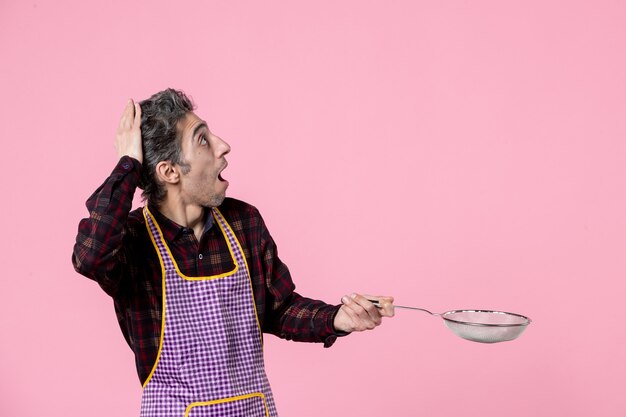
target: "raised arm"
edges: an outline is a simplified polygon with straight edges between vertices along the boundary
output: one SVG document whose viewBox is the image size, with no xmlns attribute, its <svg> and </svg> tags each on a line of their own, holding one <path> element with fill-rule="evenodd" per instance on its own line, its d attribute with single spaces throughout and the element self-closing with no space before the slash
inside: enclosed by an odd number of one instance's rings
<svg viewBox="0 0 626 417">
<path fill-rule="evenodd" d="M 116 146 L 120 160 L 111 174 L 85 203 L 90 215 L 80 221 L 72 257 L 72 261 L 76 271 L 89 278 L 97 281 L 104 290 L 111 296 L 115 295 L 125 274 L 127 254 L 123 244 L 124 238 L 127 232 L 126 223 L 135 191 L 139 182 L 142 156 L 140 123 L 141 119 L 141 107 L 130 99 L 122 115 L 116 135 Z"/>
</svg>

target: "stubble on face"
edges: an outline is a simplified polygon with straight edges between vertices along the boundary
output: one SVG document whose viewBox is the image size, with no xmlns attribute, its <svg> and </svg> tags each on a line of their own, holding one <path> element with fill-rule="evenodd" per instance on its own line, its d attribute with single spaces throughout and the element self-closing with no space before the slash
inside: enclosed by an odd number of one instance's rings
<svg viewBox="0 0 626 417">
<path fill-rule="evenodd" d="M 193 113 L 189 113 L 181 123 L 182 137 L 182 151 L 180 168 L 184 193 L 188 203 L 204 207 L 216 207 L 222 204 L 226 196 L 227 182 L 220 178 L 220 174 L 227 164 L 223 154 L 216 155 L 215 143 L 216 139 L 223 143 L 219 138 L 213 136 L 204 122 Z M 205 138 L 206 144 L 202 144 L 201 138 Z"/>
</svg>

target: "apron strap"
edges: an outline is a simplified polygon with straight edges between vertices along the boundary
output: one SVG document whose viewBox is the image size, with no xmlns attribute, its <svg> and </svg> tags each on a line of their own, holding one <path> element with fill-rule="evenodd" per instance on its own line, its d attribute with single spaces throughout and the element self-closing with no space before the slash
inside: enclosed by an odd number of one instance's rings
<svg viewBox="0 0 626 417">
<path fill-rule="evenodd" d="M 213 215 L 216 221 L 223 232 L 234 259 L 237 264 L 239 268 L 245 269 L 249 273 L 249 269 L 241 246 L 232 229 L 218 208 L 212 208 Z"/>
<path fill-rule="evenodd" d="M 165 240 L 158 224 L 146 205 L 143 209 L 143 214 L 151 240 L 158 254 L 161 265 L 164 271 L 172 270 L 176 269 L 173 258 L 165 242 Z"/>
</svg>

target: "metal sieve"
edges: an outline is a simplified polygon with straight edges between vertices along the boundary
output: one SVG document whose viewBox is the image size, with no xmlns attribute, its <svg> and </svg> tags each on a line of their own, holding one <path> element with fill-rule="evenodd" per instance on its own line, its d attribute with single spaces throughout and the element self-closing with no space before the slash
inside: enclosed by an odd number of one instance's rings
<svg viewBox="0 0 626 417">
<path fill-rule="evenodd" d="M 422 311 L 434 316 L 438 316 L 442 317 L 447 327 L 456 335 L 467 340 L 483 343 L 495 343 L 513 340 L 520 336 L 531 322 L 529 318 L 519 314 L 489 310 L 458 310 L 448 311 L 444 313 L 433 313 L 428 310 L 420 308 L 394 305 L 395 308 L 415 310 Z M 378 307 L 380 307 L 379 301 L 370 300 Z"/>
</svg>

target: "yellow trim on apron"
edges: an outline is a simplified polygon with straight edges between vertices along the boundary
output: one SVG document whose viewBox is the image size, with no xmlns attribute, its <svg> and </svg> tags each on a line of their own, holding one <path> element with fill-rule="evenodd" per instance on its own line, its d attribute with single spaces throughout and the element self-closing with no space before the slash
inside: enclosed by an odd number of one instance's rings
<svg viewBox="0 0 626 417">
<path fill-rule="evenodd" d="M 243 400 L 251 398 L 258 397 L 262 399 L 265 411 L 266 417 L 269 417 L 269 411 L 267 406 L 266 399 L 264 394 L 260 392 L 256 392 L 248 394 L 234 397 L 225 398 L 209 401 L 203 402 L 199 402 L 191 403 L 187 408 L 185 412 L 185 417 L 189 417 L 189 414 L 192 408 L 200 406 L 209 406 L 223 403 L 232 402 Z"/>
<path fill-rule="evenodd" d="M 154 217 L 146 207 L 146 210 L 154 223 L 160 235 L 160 239 L 163 243 L 171 259 L 177 273 L 181 277 L 186 280 L 193 281 L 209 280 L 223 278 L 235 274 L 239 268 L 230 242 L 222 225 L 218 223 L 221 230 L 226 241 L 233 263 L 235 266 L 233 270 L 220 274 L 212 276 L 190 277 L 187 276 L 181 272 L 176 261 L 173 256 L 163 236 L 160 226 Z M 153 238 L 153 243 L 159 255 L 159 258 L 161 258 L 160 252 Z M 238 241 L 233 232 L 233 236 L 239 245 Z M 160 259 L 162 267 L 164 265 L 162 260 Z M 149 229 L 151 237 L 152 239 L 152 234 Z M 227 224 L 226 220 L 222 217 Z M 228 225 L 230 231 L 232 231 Z"/>
<path fill-rule="evenodd" d="M 214 210 L 223 220 L 233 237 L 238 247 L 244 262 L 249 280 L 250 287 L 251 293 L 253 297 L 253 305 L 256 319 L 261 341 L 261 345 L 264 350 L 263 333 L 258 316 L 258 313 L 255 300 L 254 299 L 254 292 L 250 270 L 248 266 L 246 257 L 241 245 L 234 232 L 227 221 L 218 208 L 214 208 Z M 219 221 L 217 221 L 221 228 L 222 227 Z"/>
<path fill-rule="evenodd" d="M 226 277 L 232 275 L 238 271 L 239 267 L 229 239 L 225 230 L 220 221 L 215 219 L 222 232 L 225 239 L 235 267 L 232 271 L 212 276 L 200 277 L 188 277 L 181 272 L 166 242 L 160 227 L 158 223 L 147 207 L 142 211 L 150 238 L 158 255 L 162 271 L 162 307 L 161 328 L 159 340 L 159 345 L 155 362 L 148 376 L 141 387 L 145 389 L 148 383 L 151 379 L 157 367 L 161 355 L 163 344 L 165 327 L 166 297 L 166 272 L 160 249 L 149 225 L 146 213 L 150 218 L 158 231 L 160 240 L 167 251 L 178 275 L 182 278 L 191 281 L 211 280 Z M 259 319 L 253 291 L 252 280 L 246 258 L 240 243 L 226 219 L 218 209 L 214 208 L 215 212 L 219 215 L 232 235 L 237 245 L 245 264 L 248 279 L 252 296 L 252 302 L 255 314 L 256 321 L 259 331 L 262 349 L 264 347 L 263 338 L 263 334 Z M 265 403 L 265 396 L 261 393 L 257 393 L 262 396 Z M 255 394 L 249 394 L 250 397 Z"/>
<path fill-rule="evenodd" d="M 146 215 L 146 211 L 150 215 L 155 225 L 158 225 L 152 216 L 147 207 L 142 211 L 146 224 L 147 229 L 151 240 L 158 255 L 162 271 L 162 307 L 161 328 L 159 340 L 159 345 L 156 359 L 148 376 L 142 385 L 142 388 L 145 388 L 152 377 L 157 367 L 162 350 L 164 337 L 165 325 L 166 298 L 165 294 L 166 282 L 166 272 L 163 260 L 158 246 L 150 228 Z M 158 229 L 161 235 L 161 239 L 165 244 L 165 241 L 162 237 L 162 233 L 160 229 Z"/>
</svg>

